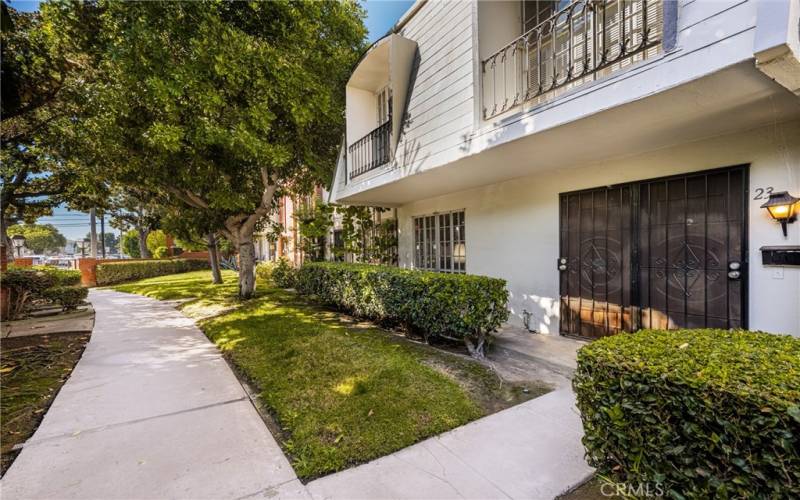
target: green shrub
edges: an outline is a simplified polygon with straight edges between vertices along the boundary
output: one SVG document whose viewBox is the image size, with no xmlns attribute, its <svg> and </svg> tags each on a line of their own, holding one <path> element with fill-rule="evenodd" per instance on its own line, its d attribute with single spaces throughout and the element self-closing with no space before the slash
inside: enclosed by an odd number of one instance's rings
<svg viewBox="0 0 800 500">
<path fill-rule="evenodd" d="M 74 309 L 84 301 L 89 293 L 87 288 L 72 286 L 56 286 L 43 291 L 42 296 L 46 299 L 54 303 L 60 304 L 65 311 Z"/>
<path fill-rule="evenodd" d="M 486 334 L 496 330 L 508 317 L 507 303 L 508 295 L 504 280 L 482 276 L 439 273 L 361 264 L 327 263 L 307 263 L 298 271 L 296 287 L 300 293 L 316 296 L 322 302 L 333 305 L 356 316 L 367 318 L 389 325 L 402 325 L 410 332 L 427 338 L 438 337 L 463 340 L 473 356 L 482 357 Z"/>
<path fill-rule="evenodd" d="M 96 269 L 96 279 L 97 285 L 103 286 L 152 277 L 186 272 L 205 269 L 209 269 L 209 262 L 204 259 L 171 259 L 169 260 L 120 261 L 99 264 Z"/>
<path fill-rule="evenodd" d="M 161 259 L 166 258 L 169 252 L 168 248 L 165 246 L 158 246 L 153 252 L 153 257 L 156 259 Z"/>
<path fill-rule="evenodd" d="M 264 261 L 257 264 L 255 269 L 257 281 L 265 282 L 270 282 L 272 279 L 272 274 L 275 267 L 277 263 L 270 261 Z"/>
<path fill-rule="evenodd" d="M 294 288 L 296 285 L 297 271 L 285 257 L 281 257 L 274 265 L 272 272 L 272 280 L 276 286 L 283 288 Z"/>
<path fill-rule="evenodd" d="M 584 442 L 589 463 L 601 474 L 631 485 L 660 483 L 669 496 L 680 498 L 800 498 L 800 339 L 757 332 L 718 330 L 690 330 L 670 331 L 646 330 L 601 339 L 583 347 L 578 354 L 578 366 L 573 382 L 585 432 Z"/>
<path fill-rule="evenodd" d="M 9 289 L 9 320 L 17 319 L 24 315 L 30 308 L 35 300 L 42 299 L 44 290 L 52 287 L 57 284 L 57 280 L 54 275 L 38 269 L 9 267 L 0 277 L 0 282 L 2 282 L 2 286 Z"/>
<path fill-rule="evenodd" d="M 34 266 L 33 269 L 43 272 L 53 277 L 56 285 L 61 286 L 75 286 L 80 284 L 81 280 L 81 273 L 79 270 L 69 269 L 64 269 L 52 266 Z"/>
</svg>

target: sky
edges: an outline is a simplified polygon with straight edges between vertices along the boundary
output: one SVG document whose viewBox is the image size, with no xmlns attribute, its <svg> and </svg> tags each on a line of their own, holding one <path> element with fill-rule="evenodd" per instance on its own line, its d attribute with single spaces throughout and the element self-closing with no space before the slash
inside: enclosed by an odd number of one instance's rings
<svg viewBox="0 0 800 500">
<path fill-rule="evenodd" d="M 367 13 L 365 23 L 368 30 L 368 41 L 373 42 L 382 37 L 413 4 L 413 0 L 359 0 Z M 63 207 L 56 207 L 53 216 L 40 218 L 38 222 L 42 224 L 54 224 L 66 238 L 72 240 L 83 239 L 89 230 L 89 215 L 85 213 L 70 211 Z M 23 11 L 34 11 L 38 9 L 39 1 L 33 0 L 9 0 L 8 4 L 14 8 Z M 117 234 L 120 232 L 106 224 L 106 230 Z"/>
</svg>

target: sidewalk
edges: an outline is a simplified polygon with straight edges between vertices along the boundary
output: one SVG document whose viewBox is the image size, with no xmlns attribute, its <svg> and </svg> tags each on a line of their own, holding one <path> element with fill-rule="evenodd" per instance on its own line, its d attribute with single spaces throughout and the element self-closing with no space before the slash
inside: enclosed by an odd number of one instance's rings
<svg viewBox="0 0 800 500">
<path fill-rule="evenodd" d="M 90 298 L 97 312 L 94 333 L 85 353 L 38 428 L 1 482 L 3 499 L 56 498 L 106 499 L 115 498 L 236 498 L 250 495 L 295 498 L 308 496 L 281 450 L 248 399 L 245 392 L 218 351 L 191 322 L 171 306 L 152 299 L 109 291 L 91 291 Z"/>
<path fill-rule="evenodd" d="M 185 317 L 169 304 L 134 295 L 93 290 L 89 296 L 96 310 L 95 330 L 85 353 L 38 428 L 0 483 L 3 500 L 56 498 L 61 499 L 239 498 L 364 499 L 412 498 L 505 498 L 550 499 L 579 483 L 592 472 L 583 460 L 582 429 L 570 388 L 562 388 L 541 397 L 481 419 L 366 464 L 318 479 L 303 486 L 216 347 Z"/>
<path fill-rule="evenodd" d="M 587 479 L 592 472 L 583 459 L 584 450 L 580 442 L 582 428 L 571 390 L 560 389 L 546 395 L 481 419 L 367 464 L 310 482 L 307 487 L 314 499 L 462 499 L 551 499 Z"/>
</svg>

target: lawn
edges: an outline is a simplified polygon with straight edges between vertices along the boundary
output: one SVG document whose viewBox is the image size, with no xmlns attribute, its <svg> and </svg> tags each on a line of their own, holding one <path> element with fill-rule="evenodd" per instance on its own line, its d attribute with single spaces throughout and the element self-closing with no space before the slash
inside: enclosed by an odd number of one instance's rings
<svg viewBox="0 0 800 500">
<path fill-rule="evenodd" d="M 36 335 L 3 339 L 0 343 L 2 358 L 0 365 L 0 419 L 2 423 L 0 438 L 2 445 L 2 464 L 0 468 L 0 475 L 4 474 L 19 452 L 12 449 L 17 444 L 24 443 L 34 432 L 56 394 L 68 377 L 81 355 L 91 335 L 87 334 Z"/>
<path fill-rule="evenodd" d="M 309 479 L 387 454 L 490 413 L 544 393 L 547 389 L 538 385 L 521 386 L 502 381 L 493 371 L 474 361 L 407 340 L 400 336 L 372 326 L 343 319 L 336 313 L 311 305 L 295 294 L 260 283 L 258 297 L 242 305 L 232 297 L 236 290 L 235 273 L 225 273 L 225 285 L 209 285 L 209 272 L 203 271 L 151 279 L 114 287 L 119 290 L 167 300 L 195 298 L 182 304 L 183 309 L 196 317 L 206 317 L 198 323 L 208 336 L 218 345 L 240 374 L 260 390 L 260 402 L 274 420 L 274 430 L 300 478 Z"/>
</svg>

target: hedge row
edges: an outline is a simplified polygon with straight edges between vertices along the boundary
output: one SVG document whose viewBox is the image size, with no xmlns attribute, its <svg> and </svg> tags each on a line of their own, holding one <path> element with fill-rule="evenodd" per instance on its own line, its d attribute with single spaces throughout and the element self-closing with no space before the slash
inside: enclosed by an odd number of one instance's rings
<svg viewBox="0 0 800 500">
<path fill-rule="evenodd" d="M 60 286 L 67 287 L 80 285 L 81 281 L 81 271 L 73 269 L 65 269 L 52 266 L 34 266 L 31 268 L 38 271 L 42 271 L 47 275 L 53 278 L 54 282 L 54 286 Z"/>
<path fill-rule="evenodd" d="M 482 276 L 428 272 L 373 265 L 337 263 L 307 263 L 296 272 L 295 285 L 299 293 L 315 296 L 321 301 L 360 317 L 368 318 L 385 324 L 402 325 L 411 332 L 426 338 L 442 337 L 466 340 L 471 352 L 476 348 L 482 356 L 484 336 L 498 328 L 508 317 L 507 303 L 508 295 L 504 280 Z"/>
<path fill-rule="evenodd" d="M 61 305 L 64 310 L 74 309 L 84 301 L 88 293 L 87 289 L 76 286 L 80 281 L 80 271 L 59 269 L 54 267 L 42 266 L 37 266 L 33 268 L 20 268 L 11 265 L 1 276 L 3 286 L 9 289 L 10 293 L 9 304 L 9 318 L 2 319 L 17 319 L 22 317 L 38 303 L 55 303 Z"/>
<path fill-rule="evenodd" d="M 658 484 L 672 498 L 800 498 L 800 339 L 758 332 L 718 330 L 691 330 L 669 331 L 647 330 L 600 339 L 582 348 L 578 354 L 578 366 L 573 381 L 585 433 L 583 440 L 590 465 L 619 482 L 635 485 Z"/>
<path fill-rule="evenodd" d="M 98 265 L 96 269 L 96 283 L 100 286 L 110 285 L 130 281 L 159 276 L 186 272 L 210 268 L 209 261 L 197 259 L 168 259 L 170 260 L 124 261 L 103 263 Z"/>
</svg>

